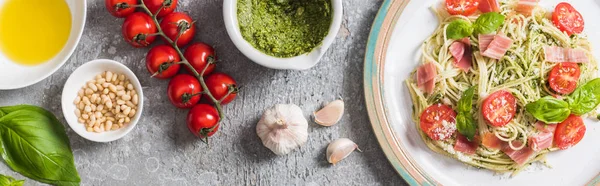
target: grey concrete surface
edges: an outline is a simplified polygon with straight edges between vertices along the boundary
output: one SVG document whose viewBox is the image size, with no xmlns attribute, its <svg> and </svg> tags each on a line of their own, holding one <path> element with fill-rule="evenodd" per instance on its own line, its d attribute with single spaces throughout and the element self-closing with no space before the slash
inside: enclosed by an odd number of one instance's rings
<svg viewBox="0 0 600 186">
<path fill-rule="evenodd" d="M 149 49 L 134 49 L 123 41 L 120 32 L 122 21 L 111 16 L 105 10 L 103 0 L 88 0 L 88 13 L 87 24 L 79 46 L 69 61 L 52 76 L 32 86 L 18 90 L 0 91 L 0 105 L 31 104 L 41 106 L 52 111 L 64 122 L 60 100 L 62 89 L 68 77 L 77 67 L 91 60 L 103 58 L 118 60 L 128 66 L 139 78 L 143 87 L 145 102 L 143 115 L 135 130 L 123 139 L 109 143 L 96 143 L 83 139 L 67 127 L 82 185 L 312 185 L 406 185 L 388 162 L 373 134 L 365 107 L 362 79 L 365 46 L 372 21 L 383 0 L 344 0 L 344 18 L 343 25 L 334 43 L 317 67 L 304 71 L 291 71 L 267 69 L 252 62 L 237 50 L 230 40 L 225 30 L 222 15 L 222 0 L 180 0 L 179 11 L 187 11 L 198 23 L 198 31 L 195 41 L 202 41 L 215 46 L 221 61 L 217 69 L 233 76 L 243 88 L 235 101 L 224 107 L 227 116 L 219 133 L 213 137 L 210 148 L 194 137 L 188 130 L 185 123 L 186 110 L 177 109 L 171 105 L 166 96 L 167 81 L 152 79 L 144 67 L 144 56 Z M 333 100 L 341 96 L 346 102 L 346 112 L 340 123 L 332 127 L 322 127 L 310 122 L 308 142 L 302 147 L 285 156 L 277 156 L 263 146 L 255 131 L 256 124 L 264 109 L 278 103 L 294 103 L 302 108 L 307 118 L 325 102 Z M 334 167 L 328 164 L 325 157 L 325 151 L 329 142 L 344 136 L 355 141 L 364 152 L 352 154 Z M 0 172 L 21 179 L 25 177 L 11 171 L 4 164 L 0 164 Z M 25 185 L 40 185 L 36 182 L 27 180 Z"/>
</svg>

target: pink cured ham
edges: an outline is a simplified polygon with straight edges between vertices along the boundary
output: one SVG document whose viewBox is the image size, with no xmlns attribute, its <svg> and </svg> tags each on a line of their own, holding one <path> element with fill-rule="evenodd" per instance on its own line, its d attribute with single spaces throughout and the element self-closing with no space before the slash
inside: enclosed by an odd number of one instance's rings
<svg viewBox="0 0 600 186">
<path fill-rule="evenodd" d="M 469 37 L 466 37 L 459 40 L 459 41 L 464 44 L 465 44 L 466 47 L 470 47 L 471 46 L 471 42 Z"/>
<path fill-rule="evenodd" d="M 454 58 L 454 62 L 453 64 L 458 68 L 466 72 L 471 68 L 472 64 L 472 56 L 470 48 L 470 41 L 467 37 L 466 39 L 462 39 L 459 41 L 454 41 L 449 48 L 451 54 Z"/>
<path fill-rule="evenodd" d="M 519 165 L 521 166 L 525 164 L 532 156 L 535 152 L 529 147 L 525 147 L 519 150 L 515 150 L 511 148 L 508 144 L 505 144 L 502 148 L 501 150 L 506 154 L 514 161 Z M 522 145 L 523 144 L 519 141 L 512 141 L 513 145 L 518 147 Z"/>
<path fill-rule="evenodd" d="M 506 53 L 513 43 L 513 40 L 503 35 L 497 34 L 492 41 L 486 49 L 482 54 L 484 56 L 495 59 L 501 59 Z"/>
<path fill-rule="evenodd" d="M 543 122 L 539 121 L 535 123 L 534 126 L 538 131 L 543 132 L 552 132 L 552 134 L 555 130 L 557 125 L 555 124 L 546 124 Z"/>
<path fill-rule="evenodd" d="M 433 93 L 433 91 L 435 87 L 435 78 L 437 75 L 437 70 L 434 64 L 430 62 L 429 62 L 425 64 L 424 64 L 419 67 L 418 67 L 416 75 L 417 81 L 417 85 L 420 89 L 429 94 Z"/>
<path fill-rule="evenodd" d="M 544 46 L 545 60 L 551 62 L 568 62 L 581 63 L 585 63 L 589 62 L 589 59 L 585 51 L 581 49 L 576 49 L 566 48 L 554 46 Z"/>
<path fill-rule="evenodd" d="M 492 133 L 488 132 L 484 134 L 482 138 L 482 145 L 489 149 L 497 150 L 502 148 L 502 147 L 505 143 L 505 142 L 501 140 Z"/>
<path fill-rule="evenodd" d="M 554 133 L 552 132 L 542 132 L 528 138 L 528 145 L 532 150 L 537 152 L 538 151 L 548 148 L 552 146 L 553 142 Z"/>
<path fill-rule="evenodd" d="M 525 16 L 529 16 L 532 14 L 533 10 L 537 5 L 539 1 L 540 0 L 519 0 L 517 6 L 515 10 L 519 13 L 525 15 Z"/>
<path fill-rule="evenodd" d="M 468 139 L 464 136 L 459 133 L 457 133 L 456 144 L 455 142 L 454 150 L 457 151 L 470 155 L 475 154 L 476 150 L 477 149 L 479 145 L 477 141 L 478 141 L 476 136 L 476 139 L 472 141 L 468 141 Z"/>
<path fill-rule="evenodd" d="M 500 9 L 498 4 L 496 0 L 481 0 L 479 5 L 478 8 L 482 13 L 495 12 L 500 12 Z"/>
<path fill-rule="evenodd" d="M 480 53 L 481 51 L 482 53 L 487 50 L 487 49 L 490 44 L 494 39 L 495 35 L 491 34 L 481 34 L 478 36 L 479 42 Z"/>
</svg>

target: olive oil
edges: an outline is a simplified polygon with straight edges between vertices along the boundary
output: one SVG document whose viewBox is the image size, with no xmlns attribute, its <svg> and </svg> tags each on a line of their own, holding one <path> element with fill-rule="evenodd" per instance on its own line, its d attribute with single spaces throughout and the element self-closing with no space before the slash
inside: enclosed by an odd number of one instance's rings
<svg viewBox="0 0 600 186">
<path fill-rule="evenodd" d="M 14 62 L 24 65 L 37 65 L 45 62 L 51 59 L 59 53 L 65 45 L 69 37 L 71 29 L 71 12 L 65 0 L 6 0 L 0 7 L 0 52 Z"/>
</svg>

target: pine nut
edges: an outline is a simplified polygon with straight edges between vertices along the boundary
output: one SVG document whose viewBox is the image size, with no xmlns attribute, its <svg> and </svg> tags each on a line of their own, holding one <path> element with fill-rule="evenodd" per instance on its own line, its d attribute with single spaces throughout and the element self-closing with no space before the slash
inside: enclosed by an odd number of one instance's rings
<svg viewBox="0 0 600 186">
<path fill-rule="evenodd" d="M 109 82 L 112 80 L 113 74 L 112 72 L 108 71 L 107 70 L 105 77 L 106 75 L 106 80 Z"/>
<path fill-rule="evenodd" d="M 109 93 L 109 89 L 107 88 L 103 90 L 103 95 L 107 95 Z"/>
<path fill-rule="evenodd" d="M 109 99 L 105 104 L 108 109 L 111 109 L 113 105 L 111 100 Z"/>
<path fill-rule="evenodd" d="M 131 119 L 128 117 L 126 117 L 125 120 L 124 120 L 126 124 L 130 123 Z"/>
<path fill-rule="evenodd" d="M 111 129 L 113 125 L 112 121 L 108 121 L 105 123 L 105 127 L 103 128 L 107 129 Z"/>
<path fill-rule="evenodd" d="M 93 94 L 93 90 L 88 88 L 86 88 L 85 91 L 85 95 L 89 95 Z"/>
<path fill-rule="evenodd" d="M 103 84 L 107 81 L 105 80 L 107 79 L 101 78 L 97 80 L 97 83 L 102 84 Z"/>
<path fill-rule="evenodd" d="M 91 110 L 92 110 L 90 106 L 85 106 L 84 110 L 87 112 L 91 112 Z"/>
<path fill-rule="evenodd" d="M 111 131 L 112 130 L 116 130 L 120 128 L 119 125 L 112 125 Z"/>
<path fill-rule="evenodd" d="M 130 83 L 127 84 L 127 89 L 129 90 L 133 90 L 134 88 L 132 84 Z"/>
<path fill-rule="evenodd" d="M 78 96 L 83 97 L 84 95 L 84 90 L 82 89 L 78 91 Z"/>
<path fill-rule="evenodd" d="M 91 103 L 88 97 L 83 97 L 82 100 L 85 105 L 90 105 Z"/>
<path fill-rule="evenodd" d="M 90 105 L 91 109 L 92 112 L 96 111 L 96 105 Z"/>
<path fill-rule="evenodd" d="M 124 124 L 122 123 L 126 120 L 123 118 L 119 119 L 118 122 L 119 124 Z M 120 125 L 120 126 L 121 126 L 122 125 Z"/>
<path fill-rule="evenodd" d="M 110 85 L 110 83 L 104 83 L 102 85 L 104 88 L 108 88 Z"/>
<path fill-rule="evenodd" d="M 95 84 L 94 84 L 90 82 L 90 83 L 87 84 L 87 85 L 91 90 L 96 91 L 98 90 Z"/>
<path fill-rule="evenodd" d="M 125 79 L 125 77 L 122 73 L 120 76 L 119 74 L 119 79 L 120 81 L 124 81 Z"/>
<path fill-rule="evenodd" d="M 98 98 L 98 95 L 96 94 L 92 94 L 90 98 L 90 101 L 93 103 L 95 103 L 97 98 Z"/>
<path fill-rule="evenodd" d="M 134 117 L 136 112 L 136 110 L 135 109 L 131 109 L 131 110 L 128 115 L 130 117 Z"/>
<path fill-rule="evenodd" d="M 104 111 L 104 105 L 98 105 L 97 108 L 97 110 Z"/>
<path fill-rule="evenodd" d="M 78 109 L 83 110 L 84 110 L 85 104 L 82 102 L 80 102 L 78 108 Z"/>
<path fill-rule="evenodd" d="M 130 101 L 131 100 L 131 96 L 127 94 L 123 95 L 122 95 L 121 99 L 125 101 Z"/>
<path fill-rule="evenodd" d="M 116 87 L 118 91 L 124 90 L 124 87 L 121 85 L 117 85 Z"/>
<path fill-rule="evenodd" d="M 76 105 L 80 103 L 79 102 L 81 101 L 81 96 L 77 96 L 74 101 L 75 106 Z"/>
<path fill-rule="evenodd" d="M 100 85 L 102 84 L 96 84 L 96 86 L 98 90 L 99 91 L 103 91 L 105 88 Z"/>
<path fill-rule="evenodd" d="M 121 107 L 120 106 L 116 106 L 115 111 L 114 109 L 114 113 L 119 113 L 121 111 Z"/>
<path fill-rule="evenodd" d="M 125 101 L 121 100 L 117 100 L 117 104 L 120 105 L 126 104 L 125 103 Z"/>
<path fill-rule="evenodd" d="M 87 127 L 86 130 L 88 132 L 93 132 L 93 128 L 89 127 Z"/>
<path fill-rule="evenodd" d="M 128 106 L 134 108 L 138 107 L 130 101 L 127 101 L 126 104 Z"/>
<path fill-rule="evenodd" d="M 137 105 L 138 103 L 138 95 L 136 94 L 134 94 L 132 100 L 133 104 Z"/>
<path fill-rule="evenodd" d="M 84 124 L 85 122 L 85 120 L 81 118 L 79 118 L 78 121 L 79 123 Z"/>
<path fill-rule="evenodd" d="M 113 75 L 112 80 L 112 82 L 116 82 L 117 80 L 117 75 Z"/>
<path fill-rule="evenodd" d="M 126 92 L 124 91 L 119 91 L 115 94 L 120 97 L 121 96 L 125 95 Z"/>
<path fill-rule="evenodd" d="M 116 97 L 116 95 L 115 94 L 111 92 L 110 94 L 109 92 L 109 96 L 111 99 L 115 99 Z"/>
<path fill-rule="evenodd" d="M 126 107 L 124 111 L 123 112 L 124 115 L 129 115 L 131 111 L 131 108 L 130 107 Z"/>
<path fill-rule="evenodd" d="M 108 87 L 111 92 L 116 93 L 117 91 L 117 87 L 115 85 L 111 84 L 108 86 Z"/>
<path fill-rule="evenodd" d="M 95 113 L 96 118 L 101 118 L 102 117 L 102 113 L 98 111 L 96 112 Z"/>
<path fill-rule="evenodd" d="M 96 127 L 93 127 L 94 132 L 98 133 L 101 132 L 99 127 L 95 126 Z"/>
</svg>

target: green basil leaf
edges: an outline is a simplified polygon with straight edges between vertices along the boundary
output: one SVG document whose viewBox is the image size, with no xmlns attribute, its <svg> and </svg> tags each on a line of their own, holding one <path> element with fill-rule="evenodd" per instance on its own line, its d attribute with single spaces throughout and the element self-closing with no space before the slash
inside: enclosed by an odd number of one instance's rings
<svg viewBox="0 0 600 186">
<path fill-rule="evenodd" d="M 56 185 L 79 185 L 80 179 L 75 166 L 72 152 L 69 144 L 69 140 L 62 125 L 53 114 L 41 108 L 33 106 L 21 105 L 20 106 L 4 107 L 0 107 L 0 111 L 6 114 L 0 118 L 0 138 L 2 150 L 1 155 L 6 164 L 13 170 L 29 178 L 45 183 Z"/>
<path fill-rule="evenodd" d="M 476 20 L 473 25 L 475 34 L 488 34 L 493 32 L 497 30 L 503 24 L 505 20 L 505 16 L 499 13 L 493 12 L 488 12 L 490 13 L 485 13 L 479 16 Z"/>
<path fill-rule="evenodd" d="M 526 105 L 526 111 L 533 115 L 537 119 L 546 123 L 559 123 L 565 120 L 571 113 L 568 103 L 562 100 L 549 96 L 547 96 Z"/>
<path fill-rule="evenodd" d="M 459 39 L 464 38 L 469 36 L 473 34 L 473 29 L 472 24 L 468 21 L 462 19 L 458 19 L 451 22 L 446 29 L 446 33 L 448 38 L 451 39 Z"/>
<path fill-rule="evenodd" d="M 459 113 L 456 118 L 456 123 L 458 132 L 466 137 L 469 141 L 473 141 L 476 132 L 477 126 L 471 114 L 469 113 Z"/>
<path fill-rule="evenodd" d="M 594 110 L 600 103 L 600 78 L 597 78 L 581 86 L 574 91 L 571 95 L 567 97 L 567 102 L 569 103 L 569 107 L 572 113 L 576 115 L 582 115 L 590 112 Z"/>
<path fill-rule="evenodd" d="M 472 105 L 472 101 L 476 87 L 474 86 L 472 86 L 464 92 L 462 96 L 458 102 L 457 107 L 458 112 L 461 112 L 470 113 L 473 107 Z"/>
<path fill-rule="evenodd" d="M 17 180 L 12 177 L 0 174 L 0 185 L 5 186 L 22 186 L 24 184 L 24 180 Z"/>
<path fill-rule="evenodd" d="M 477 126 L 471 114 L 472 106 L 472 102 L 476 86 L 472 86 L 464 92 L 457 105 L 457 109 L 458 115 L 457 113 L 456 123 L 457 129 L 459 133 L 465 136 L 471 142 L 474 138 Z"/>
</svg>

